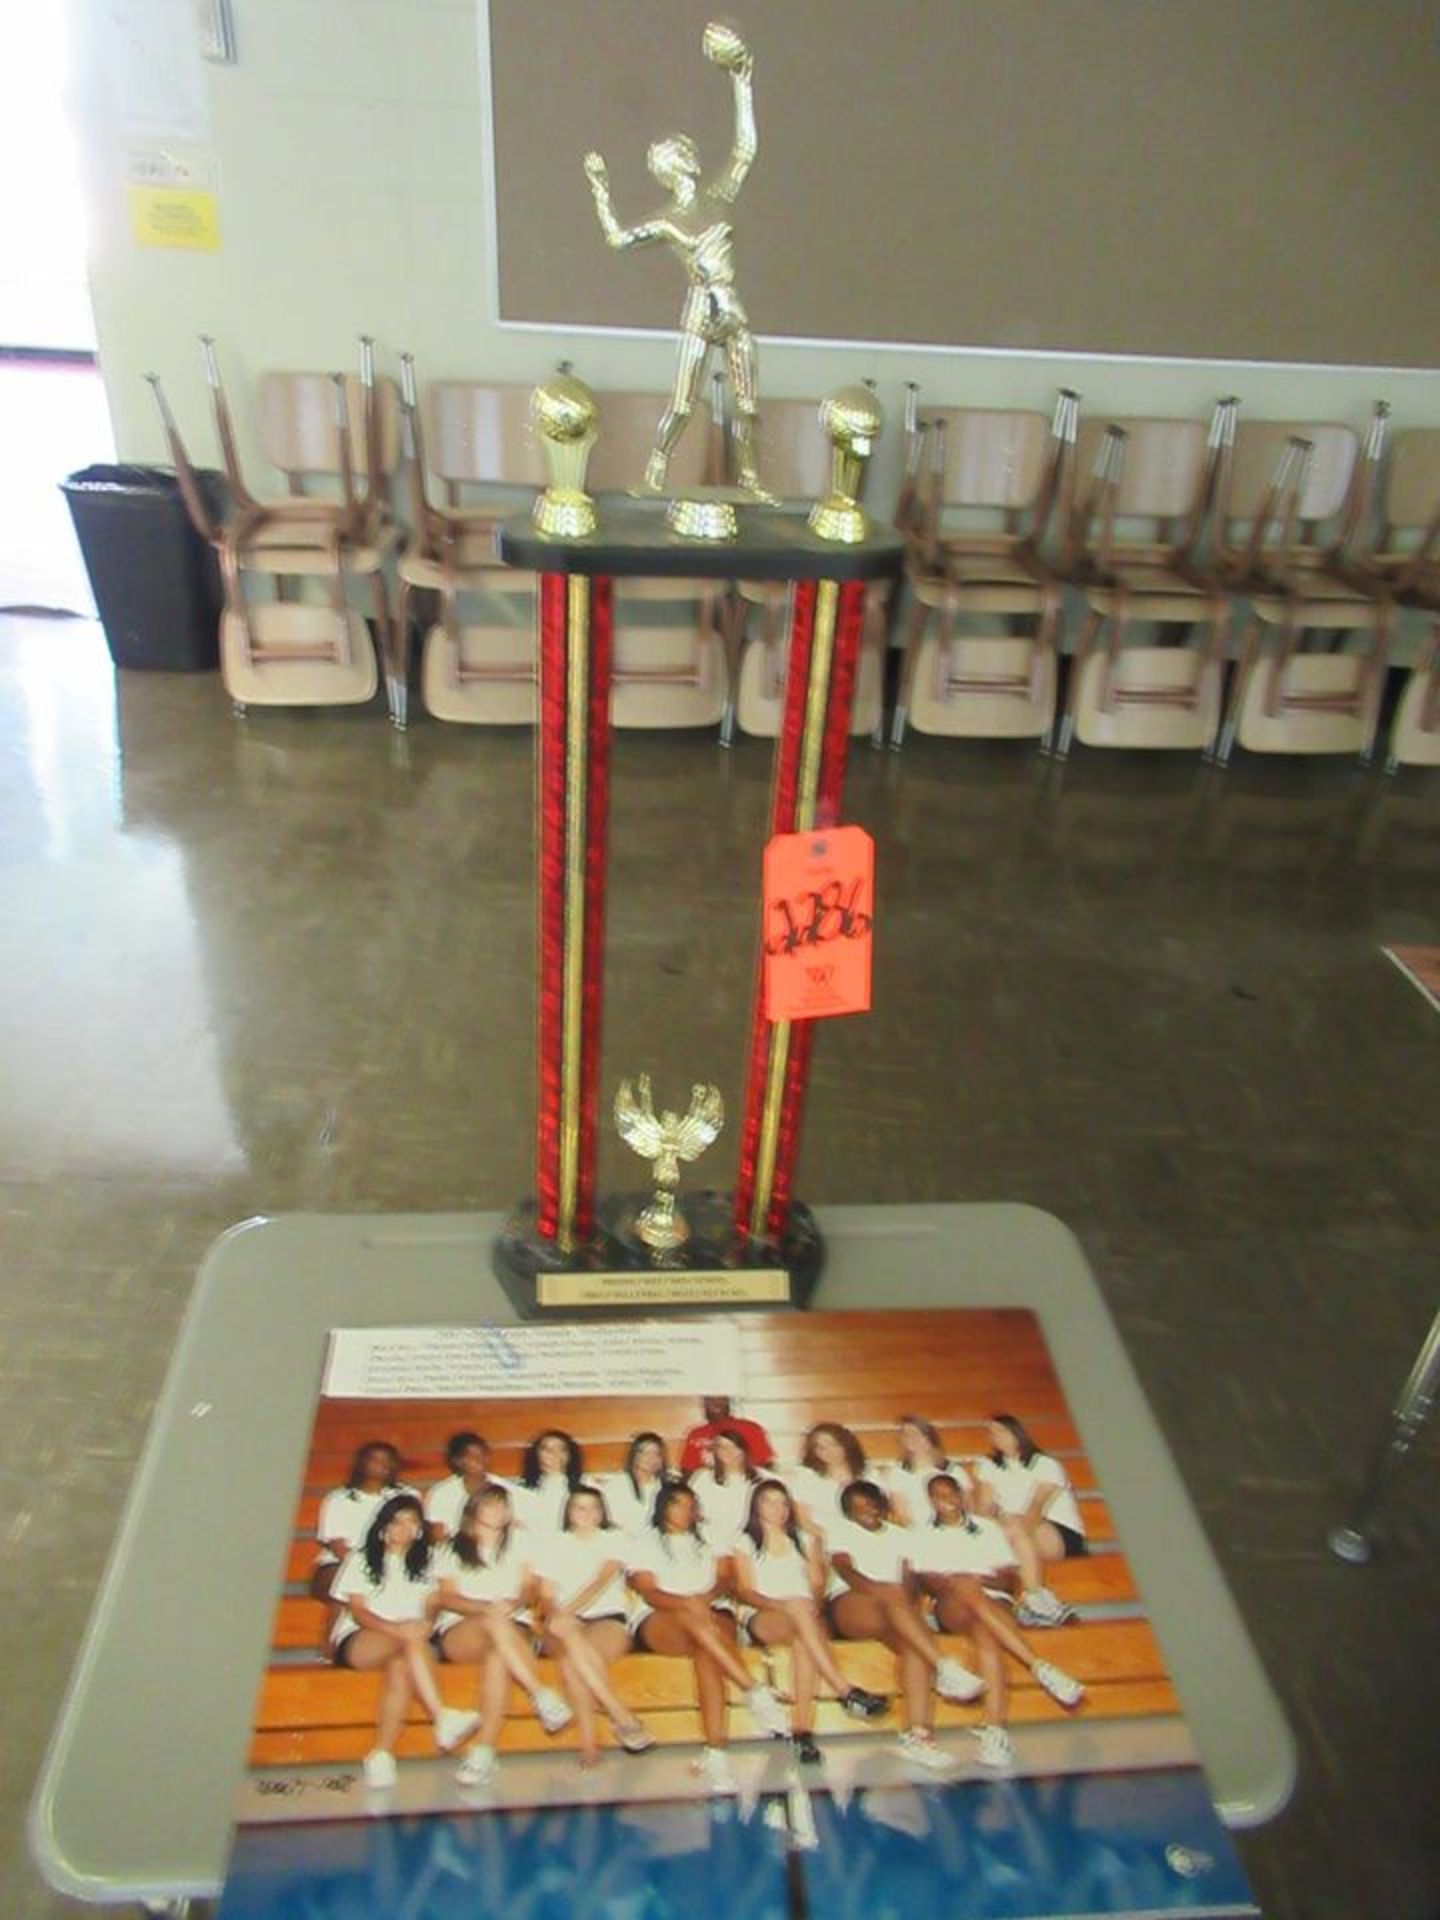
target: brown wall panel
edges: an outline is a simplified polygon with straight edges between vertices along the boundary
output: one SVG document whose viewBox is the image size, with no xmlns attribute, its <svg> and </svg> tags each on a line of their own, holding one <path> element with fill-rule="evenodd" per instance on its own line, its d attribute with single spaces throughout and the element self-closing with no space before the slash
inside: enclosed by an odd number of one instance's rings
<svg viewBox="0 0 1440 1920">
<path fill-rule="evenodd" d="M 774 0 L 733 13 L 755 50 L 759 156 L 738 203 L 739 286 L 759 333 L 843 340 L 1421 367 L 1440 364 L 1440 41 L 1433 6 L 1412 0 L 906 0 Z M 606 155 L 619 218 L 634 223 L 663 200 L 643 166 L 647 143 L 670 130 L 692 133 L 711 172 L 725 161 L 731 133 L 729 79 L 700 58 L 700 34 L 714 0 L 490 0 L 501 320 L 671 328 L 681 307 L 682 271 L 664 251 L 613 253 L 601 240 L 580 162 L 591 146 Z"/>
</svg>

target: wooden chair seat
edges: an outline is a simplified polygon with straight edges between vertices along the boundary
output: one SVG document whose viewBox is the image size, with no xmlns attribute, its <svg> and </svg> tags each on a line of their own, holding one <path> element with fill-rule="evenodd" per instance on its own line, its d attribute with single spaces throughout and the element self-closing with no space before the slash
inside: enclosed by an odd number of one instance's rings
<svg viewBox="0 0 1440 1920">
<path fill-rule="evenodd" d="M 247 540 L 238 550 L 239 565 L 244 572 L 286 576 L 332 576 L 336 563 L 325 541 L 304 539 L 294 527 L 279 526 L 262 530 L 253 540 Z M 343 572 L 359 575 L 378 574 L 398 542 L 398 529 L 386 528 L 374 543 L 355 545 L 340 543 L 339 561 Z"/>
<path fill-rule="evenodd" d="M 512 589 L 529 578 L 505 566 L 496 559 L 493 521 L 468 523 L 439 555 L 430 555 L 411 548 L 402 555 L 399 564 L 400 579 L 409 586 L 437 591 L 444 586 L 447 570 L 465 576 L 467 586 L 473 581 L 489 583 L 492 578 L 499 591 L 507 581 Z"/>
<path fill-rule="evenodd" d="M 1217 602 L 1225 606 L 1225 596 L 1215 582 L 1160 564 L 1121 561 L 1109 569 L 1109 577 L 1082 588 L 1087 606 L 1109 618 L 1126 602 L 1132 619 L 1159 622 L 1192 622 L 1204 617 Z"/>
</svg>

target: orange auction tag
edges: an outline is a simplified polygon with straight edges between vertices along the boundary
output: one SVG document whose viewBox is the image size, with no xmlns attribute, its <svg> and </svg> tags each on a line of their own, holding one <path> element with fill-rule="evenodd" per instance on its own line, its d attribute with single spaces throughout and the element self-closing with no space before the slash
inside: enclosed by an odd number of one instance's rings
<svg viewBox="0 0 1440 1920">
<path fill-rule="evenodd" d="M 863 827 L 847 826 L 773 836 L 764 851 L 764 1009 L 770 1022 L 800 1020 L 868 1011 L 871 1003 L 871 967 L 874 897 L 874 843 Z"/>
</svg>

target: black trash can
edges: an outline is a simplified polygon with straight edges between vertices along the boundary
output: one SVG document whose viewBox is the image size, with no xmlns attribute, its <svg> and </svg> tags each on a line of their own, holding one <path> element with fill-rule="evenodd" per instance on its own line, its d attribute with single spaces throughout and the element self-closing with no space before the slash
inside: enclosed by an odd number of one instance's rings
<svg viewBox="0 0 1440 1920">
<path fill-rule="evenodd" d="M 94 465 L 78 471 L 62 483 L 112 658 L 117 668 L 191 671 L 214 670 L 218 664 L 219 623 L 223 597 L 217 556 L 189 521 L 175 474 L 169 470 L 129 465 Z M 225 503 L 223 476 L 204 470 L 198 479 L 217 524 L 224 517 Z"/>
</svg>

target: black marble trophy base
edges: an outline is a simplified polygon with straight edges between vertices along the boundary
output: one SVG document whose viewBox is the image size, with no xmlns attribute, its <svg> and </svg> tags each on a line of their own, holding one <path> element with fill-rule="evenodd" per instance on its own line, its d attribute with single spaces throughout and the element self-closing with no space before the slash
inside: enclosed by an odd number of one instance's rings
<svg viewBox="0 0 1440 1920">
<path fill-rule="evenodd" d="M 590 1242 L 566 1254 L 536 1232 L 536 1203 L 526 1200 L 507 1219 L 493 1247 L 493 1269 L 520 1317 L 602 1317 L 628 1313 L 802 1308 L 807 1304 L 822 1271 L 825 1244 L 812 1214 L 802 1203 L 791 1203 L 786 1232 L 779 1244 L 736 1243 L 731 1195 L 711 1190 L 681 1193 L 678 1207 L 690 1230 L 689 1240 L 672 1254 L 657 1254 L 635 1235 L 635 1218 L 651 1197 L 647 1194 L 620 1195 L 600 1203 L 596 1234 Z"/>
</svg>

